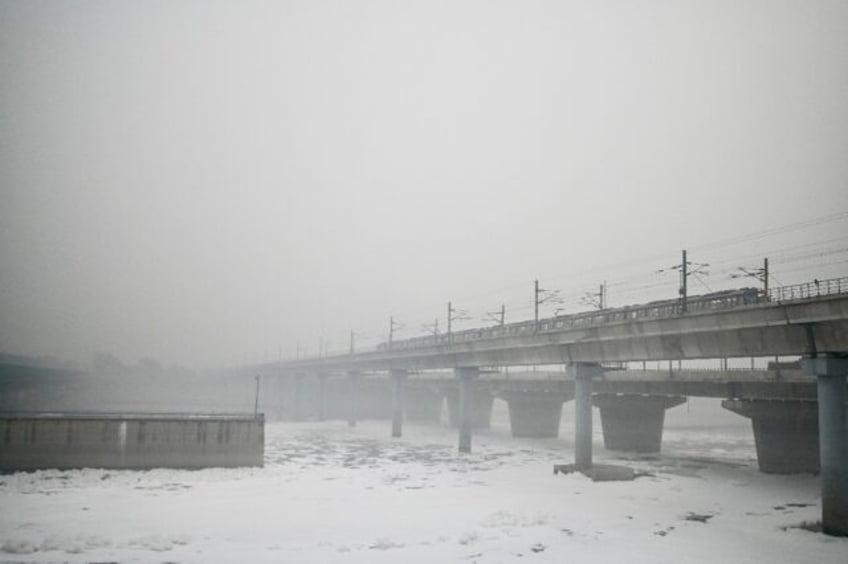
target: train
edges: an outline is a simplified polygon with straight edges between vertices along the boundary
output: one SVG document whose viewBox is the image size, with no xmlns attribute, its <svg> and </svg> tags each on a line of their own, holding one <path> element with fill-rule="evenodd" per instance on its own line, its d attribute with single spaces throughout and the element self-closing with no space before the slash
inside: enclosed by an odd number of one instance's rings
<svg viewBox="0 0 848 564">
<path fill-rule="evenodd" d="M 567 329 L 632 320 L 668 317 L 682 314 L 682 299 L 666 299 L 642 304 L 555 316 L 550 318 L 517 322 L 491 327 L 470 329 L 434 335 L 427 335 L 377 344 L 377 351 L 404 350 L 453 344 L 471 341 L 556 332 Z M 747 287 L 686 297 L 686 310 L 688 314 L 767 302 L 769 298 L 760 290 L 756 288 Z"/>
</svg>

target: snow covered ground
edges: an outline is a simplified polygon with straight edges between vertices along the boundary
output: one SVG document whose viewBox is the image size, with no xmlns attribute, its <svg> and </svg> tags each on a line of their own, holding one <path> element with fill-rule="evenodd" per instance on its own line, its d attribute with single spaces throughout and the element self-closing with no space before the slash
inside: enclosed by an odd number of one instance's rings
<svg viewBox="0 0 848 564">
<path fill-rule="evenodd" d="M 623 456 L 603 450 L 599 427 L 595 439 L 596 461 L 627 465 L 651 474 L 631 482 L 593 482 L 579 474 L 553 475 L 552 465 L 573 462 L 570 413 L 566 408 L 560 440 L 512 440 L 500 413 L 492 430 L 475 434 L 473 455 L 460 456 L 456 451 L 456 432 L 448 428 L 406 424 L 403 439 L 390 440 L 388 422 L 365 422 L 351 430 L 343 422 L 268 424 L 265 468 L 253 469 L 118 471 L 92 469 L 79 471 L 43 471 L 0 476 L 0 562 L 361 562 L 365 563 L 510 562 L 711 562 L 848 562 L 848 539 L 832 538 L 797 527 L 820 517 L 819 485 L 816 476 L 770 476 L 757 472 L 752 434 L 746 423 L 711 428 L 688 424 L 686 418 L 670 414 L 661 455 L 648 457 Z"/>
</svg>

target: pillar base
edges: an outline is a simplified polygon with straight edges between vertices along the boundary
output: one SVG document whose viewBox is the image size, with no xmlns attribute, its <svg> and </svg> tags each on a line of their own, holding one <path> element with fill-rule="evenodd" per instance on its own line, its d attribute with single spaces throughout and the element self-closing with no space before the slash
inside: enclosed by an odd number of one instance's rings
<svg viewBox="0 0 848 564">
<path fill-rule="evenodd" d="M 660 452 L 665 411 L 686 401 L 684 396 L 658 396 L 634 394 L 596 394 L 593 398 L 594 405 L 600 409 L 604 443 L 606 450 L 614 450 L 647 453 Z"/>
<path fill-rule="evenodd" d="M 508 405 L 512 437 L 532 438 L 558 438 L 563 403 L 574 398 L 573 394 L 523 391 L 501 391 L 497 395 L 506 401 Z"/>
<path fill-rule="evenodd" d="M 818 429 L 818 409 L 816 401 L 793 400 L 741 399 L 722 400 L 722 407 L 752 420 L 759 467 L 761 472 L 779 474 L 818 473 L 820 468 Z"/>
</svg>

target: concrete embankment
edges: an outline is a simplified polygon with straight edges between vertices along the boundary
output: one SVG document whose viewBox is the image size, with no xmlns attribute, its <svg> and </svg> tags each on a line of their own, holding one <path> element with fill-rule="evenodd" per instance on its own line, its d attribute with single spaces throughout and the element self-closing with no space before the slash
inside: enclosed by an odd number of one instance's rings
<svg viewBox="0 0 848 564">
<path fill-rule="evenodd" d="M 264 415 L 130 414 L 8 413 L 0 415 L 0 471 L 12 471 L 54 468 L 65 469 L 91 467 L 121 469 L 141 469 L 161 467 L 184 468 L 262 466 L 264 455 Z"/>
</svg>

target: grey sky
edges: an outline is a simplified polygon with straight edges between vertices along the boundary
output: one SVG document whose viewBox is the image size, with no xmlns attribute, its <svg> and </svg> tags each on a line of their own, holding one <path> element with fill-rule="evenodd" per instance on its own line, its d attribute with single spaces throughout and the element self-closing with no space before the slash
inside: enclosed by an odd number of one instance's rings
<svg viewBox="0 0 848 564">
<path fill-rule="evenodd" d="M 204 366 L 270 359 L 290 354 L 298 341 L 315 352 L 320 334 L 340 349 L 353 327 L 365 342 L 381 338 L 393 313 L 415 334 L 421 323 L 441 317 L 448 298 L 478 314 L 506 302 L 513 319 L 527 318 L 533 278 L 571 294 L 592 289 L 600 280 L 623 281 L 677 261 L 680 250 L 848 209 L 848 3 L 819 1 L 567 2 L 322 2 L 12 2 L 0 1 L 0 350 L 84 359 L 97 350 Z M 818 244 L 848 234 L 844 220 L 713 251 L 712 256 L 736 258 L 806 243 L 815 251 L 848 243 Z M 847 272 L 823 259 L 809 269 L 784 267 L 783 283 Z M 620 296 L 618 305 L 655 298 L 648 290 Z M 668 277 L 660 297 L 673 297 L 675 280 Z"/>
</svg>

